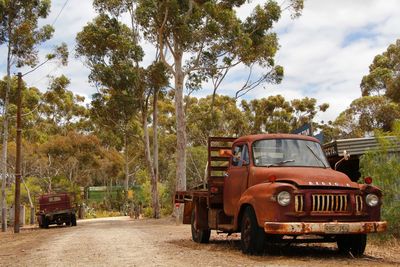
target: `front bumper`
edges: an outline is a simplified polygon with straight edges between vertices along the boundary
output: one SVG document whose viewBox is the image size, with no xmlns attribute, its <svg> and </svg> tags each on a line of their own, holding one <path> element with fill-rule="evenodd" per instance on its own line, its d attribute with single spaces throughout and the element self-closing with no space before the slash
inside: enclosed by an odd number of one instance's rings
<svg viewBox="0 0 400 267">
<path fill-rule="evenodd" d="M 265 233 L 270 234 L 300 235 L 307 234 L 361 234 L 382 232 L 386 230 L 387 226 L 387 221 L 373 221 L 371 222 L 327 222 L 323 223 L 317 222 L 291 222 L 287 223 L 267 222 L 264 223 L 264 229 Z"/>
</svg>

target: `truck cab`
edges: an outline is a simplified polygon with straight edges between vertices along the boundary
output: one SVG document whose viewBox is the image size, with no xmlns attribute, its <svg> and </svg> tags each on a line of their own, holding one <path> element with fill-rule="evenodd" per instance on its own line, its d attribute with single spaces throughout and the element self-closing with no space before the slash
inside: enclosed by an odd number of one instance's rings
<svg viewBox="0 0 400 267">
<path fill-rule="evenodd" d="M 286 134 L 247 135 L 231 141 L 229 148 L 223 148 L 227 140 L 209 139 L 209 163 L 208 188 L 203 190 L 192 190 L 177 193 L 176 199 L 177 203 L 185 203 L 185 216 L 184 223 L 192 223 L 192 239 L 197 242 L 208 242 L 211 229 L 228 233 L 241 232 L 241 245 L 243 253 L 256 254 L 263 252 L 266 243 L 277 242 L 336 242 L 340 251 L 358 256 L 363 254 L 366 246 L 366 234 L 386 230 L 386 222 L 380 220 L 380 209 L 382 201 L 382 193 L 377 187 L 373 186 L 370 178 L 363 184 L 352 182 L 348 176 L 331 168 L 317 139 L 306 136 Z M 212 172 L 218 171 L 223 175 L 217 176 Z M 219 150 L 219 156 L 215 155 L 215 150 Z M 213 146 L 213 142 L 218 144 Z"/>
</svg>

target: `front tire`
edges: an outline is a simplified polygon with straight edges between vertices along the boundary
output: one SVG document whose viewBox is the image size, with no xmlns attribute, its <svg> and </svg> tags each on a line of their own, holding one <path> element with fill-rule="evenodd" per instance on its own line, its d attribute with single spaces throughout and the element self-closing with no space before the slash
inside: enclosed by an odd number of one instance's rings
<svg viewBox="0 0 400 267">
<path fill-rule="evenodd" d="M 262 228 L 258 226 L 257 219 L 254 211 L 252 207 L 247 207 L 244 212 L 241 224 L 241 249 L 244 254 L 260 254 L 263 252 L 264 246 L 265 234 Z"/>
<path fill-rule="evenodd" d="M 211 230 L 209 229 L 198 229 L 196 226 L 196 218 L 195 209 L 192 210 L 191 221 L 191 226 L 192 240 L 197 243 L 208 243 L 210 238 Z"/>
<path fill-rule="evenodd" d="M 350 252 L 353 256 L 358 257 L 363 255 L 366 247 L 367 239 L 367 235 L 365 234 L 360 234 L 358 235 L 345 235 L 337 236 L 337 245 L 340 253 L 345 254 L 349 254 Z"/>
</svg>

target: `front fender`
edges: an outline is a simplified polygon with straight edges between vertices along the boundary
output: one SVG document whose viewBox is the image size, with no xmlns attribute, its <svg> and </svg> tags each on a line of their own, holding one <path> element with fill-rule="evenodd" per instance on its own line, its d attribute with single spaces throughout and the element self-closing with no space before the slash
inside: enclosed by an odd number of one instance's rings
<svg viewBox="0 0 400 267">
<path fill-rule="evenodd" d="M 279 192 L 284 191 L 292 192 L 297 188 L 291 184 L 275 182 L 274 183 L 268 182 L 270 183 L 263 183 L 255 185 L 247 189 L 242 195 L 239 201 L 238 209 L 235 216 L 235 228 L 239 228 L 240 221 L 245 207 L 250 205 L 254 209 L 257 219 L 259 227 L 264 227 L 265 221 L 273 222 L 278 220 L 280 216 L 278 215 L 291 209 L 291 205 L 283 207 L 278 204 L 276 200 L 276 196 Z"/>
</svg>

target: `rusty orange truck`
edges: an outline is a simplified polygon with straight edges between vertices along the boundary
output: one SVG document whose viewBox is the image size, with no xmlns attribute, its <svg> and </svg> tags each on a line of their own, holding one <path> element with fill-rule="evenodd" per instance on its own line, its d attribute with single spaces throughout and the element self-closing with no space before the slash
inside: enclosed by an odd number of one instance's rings
<svg viewBox="0 0 400 267">
<path fill-rule="evenodd" d="M 50 194 L 45 194 L 38 197 L 38 210 L 36 214 L 38 222 L 40 228 L 48 228 L 49 225 L 54 224 L 61 225 L 65 223 L 66 226 L 75 226 L 77 225 L 75 209 L 72 206 L 70 197 L 68 193 L 52 193 Z"/>
<path fill-rule="evenodd" d="M 317 139 L 312 137 L 289 134 L 264 134 L 232 138 L 210 137 L 208 144 L 208 179 L 206 188 L 199 188 L 186 191 L 176 192 L 175 201 L 178 205 L 184 202 L 184 214 L 183 223 L 191 224 L 192 238 L 195 242 L 205 243 L 209 242 L 211 229 L 226 233 L 241 232 L 241 250 L 247 254 L 258 254 L 264 251 L 266 243 L 287 242 L 336 242 L 339 251 L 357 256 L 364 254 L 367 239 L 366 234 L 385 231 L 387 224 L 379 218 L 382 201 L 382 192 L 372 184 L 372 180 L 369 176 L 363 184 L 352 182 L 346 174 L 331 169 Z"/>
</svg>

